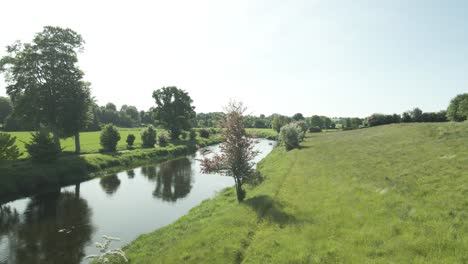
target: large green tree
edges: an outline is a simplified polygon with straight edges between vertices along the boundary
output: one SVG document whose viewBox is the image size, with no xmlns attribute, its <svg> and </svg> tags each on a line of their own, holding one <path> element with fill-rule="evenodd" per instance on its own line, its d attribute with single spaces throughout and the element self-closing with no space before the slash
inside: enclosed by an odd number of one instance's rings
<svg viewBox="0 0 468 264">
<path fill-rule="evenodd" d="M 463 121 L 468 119 L 468 93 L 464 93 L 466 94 L 461 94 L 452 99 L 449 106 L 447 110 L 447 116 L 450 121 Z"/>
<path fill-rule="evenodd" d="M 156 108 L 154 108 L 155 118 L 158 121 L 169 131 L 172 139 L 177 139 L 179 136 L 182 130 L 189 130 L 192 125 L 192 121 L 196 115 L 194 111 L 195 107 L 191 105 L 193 101 L 190 97 L 187 92 L 176 87 L 164 87 L 153 92 L 153 97 L 156 102 Z"/>
<path fill-rule="evenodd" d="M 72 30 L 58 27 L 46 26 L 43 30 L 35 35 L 31 43 L 25 43 L 17 42 L 7 47 L 7 55 L 0 59 L 0 70 L 5 73 L 5 79 L 7 83 L 7 93 L 10 97 L 13 104 L 15 113 L 22 121 L 36 125 L 40 124 L 49 128 L 53 134 L 56 147 L 60 151 L 60 135 L 69 136 L 73 130 L 76 134 L 80 127 L 84 125 L 83 121 L 86 117 L 87 111 L 86 95 L 89 94 L 89 85 L 82 81 L 83 73 L 77 66 L 77 54 L 83 47 L 84 42 L 81 36 Z M 71 117 L 76 117 L 77 123 L 73 124 Z"/>
</svg>

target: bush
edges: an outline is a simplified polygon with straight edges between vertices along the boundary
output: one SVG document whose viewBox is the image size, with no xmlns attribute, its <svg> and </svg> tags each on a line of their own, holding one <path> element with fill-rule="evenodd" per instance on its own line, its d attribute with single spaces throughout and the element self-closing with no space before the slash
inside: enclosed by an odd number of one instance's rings
<svg viewBox="0 0 468 264">
<path fill-rule="evenodd" d="M 310 127 L 309 130 L 310 133 L 318 133 L 323 131 L 318 127 Z"/>
<path fill-rule="evenodd" d="M 308 128 L 308 127 L 305 121 L 298 121 L 293 123 L 305 134 L 307 132 Z"/>
<path fill-rule="evenodd" d="M 195 140 L 196 138 L 196 134 L 195 130 L 190 130 L 189 133 L 189 139 L 191 140 Z"/>
<path fill-rule="evenodd" d="M 25 144 L 26 149 L 30 156 L 33 161 L 43 162 L 47 162 L 55 160 L 58 158 L 60 151 L 56 147 L 53 138 L 48 131 L 44 130 L 39 131 L 31 134 L 32 137 L 30 142 Z"/>
<path fill-rule="evenodd" d="M 21 154 L 19 151 L 18 147 L 15 145 L 16 141 L 16 137 L 12 137 L 10 134 L 6 133 L 0 133 L 0 161 L 7 160 L 16 160 Z"/>
<path fill-rule="evenodd" d="M 128 147 L 131 148 L 133 145 L 136 138 L 133 134 L 129 134 L 127 137 L 126 142 Z"/>
<path fill-rule="evenodd" d="M 151 124 L 143 132 L 141 135 L 142 142 L 142 146 L 145 148 L 153 148 L 156 143 L 156 131 Z"/>
<path fill-rule="evenodd" d="M 284 144 L 286 149 L 289 150 L 300 147 L 299 146 L 299 145 L 303 138 L 301 134 L 303 134 L 299 127 L 294 124 L 288 124 L 282 127 L 281 127 L 279 136 L 281 143 L 283 143 Z"/>
<path fill-rule="evenodd" d="M 108 124 L 103 127 L 100 137 L 100 143 L 104 150 L 105 151 L 116 151 L 116 147 L 118 142 L 121 138 L 119 133 L 118 131 L 112 124 Z"/>
<path fill-rule="evenodd" d="M 206 129 L 200 129 L 199 132 L 200 137 L 205 138 L 209 138 L 210 134 L 210 132 Z"/>
<path fill-rule="evenodd" d="M 209 132 L 210 130 L 210 134 L 217 134 L 218 132 L 219 131 L 215 128 L 210 128 Z"/>
<path fill-rule="evenodd" d="M 187 137 L 187 132 L 186 131 L 182 131 L 181 133 L 181 137 L 184 141 Z"/>
<path fill-rule="evenodd" d="M 167 135 L 161 134 L 158 139 L 159 140 L 159 144 L 162 148 L 163 147 L 167 146 L 168 142 L 168 140 L 166 136 Z"/>
<path fill-rule="evenodd" d="M 468 93 L 464 93 L 466 94 L 461 94 L 452 99 L 449 106 L 447 110 L 447 116 L 450 121 L 456 121 L 460 122 L 461 121 L 468 120 Z"/>
</svg>

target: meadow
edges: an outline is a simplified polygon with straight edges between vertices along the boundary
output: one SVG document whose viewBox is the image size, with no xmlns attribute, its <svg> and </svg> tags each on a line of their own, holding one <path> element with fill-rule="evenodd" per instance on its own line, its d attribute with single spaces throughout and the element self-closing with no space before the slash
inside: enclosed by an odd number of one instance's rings
<svg viewBox="0 0 468 264">
<path fill-rule="evenodd" d="M 234 188 L 227 189 L 211 200 L 207 200 L 173 224 L 149 234 L 143 235 L 123 249 L 133 263 L 468 263 L 468 233 L 468 122 L 463 123 L 397 124 L 342 132 L 308 134 L 301 148 L 286 152 L 283 147 L 278 147 L 257 166 L 265 179 L 258 187 L 248 187 L 246 200 L 242 204 L 237 203 Z"/>
<path fill-rule="evenodd" d="M 101 148 L 100 143 L 100 137 L 101 131 L 97 131 L 93 132 L 80 132 L 81 148 L 81 153 L 98 153 Z M 126 139 L 129 134 L 133 134 L 136 138 L 134 144 L 134 148 L 141 148 L 141 134 L 145 128 L 141 127 L 142 128 L 118 128 L 121 138 L 117 146 L 117 150 L 120 151 L 127 150 L 127 146 Z M 24 144 L 30 141 L 31 137 L 31 132 L 7 132 L 16 137 L 17 146 L 23 154 L 20 158 L 24 158 L 28 157 Z M 275 139 L 277 134 L 273 129 L 246 129 L 248 133 L 255 137 L 264 138 Z M 75 147 L 74 137 L 61 140 L 61 145 L 64 151 L 73 152 Z M 163 129 L 157 129 L 157 135 L 163 134 L 168 135 L 167 131 Z"/>
</svg>

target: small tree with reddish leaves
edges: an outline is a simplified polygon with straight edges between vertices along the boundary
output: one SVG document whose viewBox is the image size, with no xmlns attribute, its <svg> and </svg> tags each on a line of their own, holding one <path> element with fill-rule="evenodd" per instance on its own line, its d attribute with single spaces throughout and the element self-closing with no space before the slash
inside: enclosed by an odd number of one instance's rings
<svg viewBox="0 0 468 264">
<path fill-rule="evenodd" d="M 201 164 L 202 172 L 209 173 L 220 173 L 234 178 L 238 202 L 244 201 L 245 196 L 245 192 L 242 188 L 243 183 L 253 176 L 254 172 L 254 164 L 253 160 L 258 153 L 258 152 L 254 150 L 254 143 L 252 139 L 248 138 L 244 126 L 244 117 L 243 115 L 246 109 L 241 102 L 230 102 L 228 106 L 224 109 L 226 114 L 222 121 L 221 121 L 222 133 L 224 141 L 220 146 L 220 153 L 216 154 L 211 157 L 204 157 Z"/>
</svg>

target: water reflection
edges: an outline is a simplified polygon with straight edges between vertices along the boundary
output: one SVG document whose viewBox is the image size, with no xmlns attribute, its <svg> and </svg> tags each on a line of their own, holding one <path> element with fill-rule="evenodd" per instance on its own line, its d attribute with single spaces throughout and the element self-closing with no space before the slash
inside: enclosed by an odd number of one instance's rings
<svg viewBox="0 0 468 264">
<path fill-rule="evenodd" d="M 133 170 L 127 170 L 127 172 L 126 172 L 129 179 L 133 179 L 135 176 L 135 171 Z"/>
<path fill-rule="evenodd" d="M 0 215 L 0 234 L 5 232 L 4 227 L 8 228 L 10 232 L 8 233 L 7 238 L 10 251 L 7 261 L 20 264 L 25 263 L 29 264 L 40 263 L 64 263 L 77 264 L 81 262 L 85 255 L 85 246 L 90 242 L 93 231 L 91 220 L 91 212 L 86 201 L 73 192 L 66 192 L 62 193 L 58 189 L 57 191 L 35 196 L 30 199 L 23 214 L 20 218 L 16 211 L 12 211 L 6 207 L 2 207 Z"/>
<path fill-rule="evenodd" d="M 190 192 L 192 188 L 192 164 L 190 159 L 186 158 L 182 158 L 173 160 L 162 163 L 156 166 L 149 166 L 141 168 L 141 173 L 150 180 L 157 182 L 153 193 L 154 197 L 170 202 L 176 202 L 178 199 L 186 197 Z"/>
<path fill-rule="evenodd" d="M 114 175 L 116 174 L 104 177 L 103 176 L 100 180 L 100 184 L 105 193 L 109 195 L 110 196 L 114 194 L 118 189 L 120 186 L 121 182 L 117 175 Z"/>
</svg>

